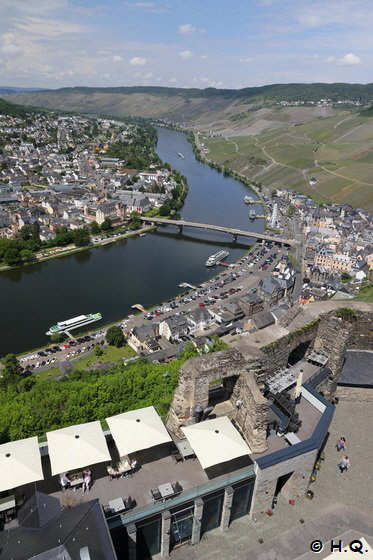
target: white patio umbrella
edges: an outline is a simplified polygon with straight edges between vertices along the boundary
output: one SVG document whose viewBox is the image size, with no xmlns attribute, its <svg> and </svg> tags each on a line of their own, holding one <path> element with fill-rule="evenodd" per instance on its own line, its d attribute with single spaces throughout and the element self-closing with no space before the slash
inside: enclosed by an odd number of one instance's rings
<svg viewBox="0 0 373 560">
<path fill-rule="evenodd" d="M 106 419 L 118 449 L 120 457 L 122 457 L 131 453 L 152 447 L 161 444 L 172 441 L 161 419 L 153 406 L 152 406 L 120 414 Z"/>
<path fill-rule="evenodd" d="M 103 462 L 112 461 L 101 426 L 100 421 L 94 421 L 89 423 L 81 424 L 68 427 L 49 432 L 47 432 L 47 436 L 52 475 L 63 473 L 68 471 Z"/>
<path fill-rule="evenodd" d="M 22 485 L 41 480 L 44 478 L 42 469 L 40 453 L 37 436 L 25 439 L 19 440 L 0 445 L 0 492 L 14 488 Z"/>
<path fill-rule="evenodd" d="M 198 458 L 201 464 L 204 469 L 245 455 L 249 455 L 252 451 L 228 418 L 224 416 L 214 419 L 205 421 L 189 426 L 181 428 Z"/>
</svg>

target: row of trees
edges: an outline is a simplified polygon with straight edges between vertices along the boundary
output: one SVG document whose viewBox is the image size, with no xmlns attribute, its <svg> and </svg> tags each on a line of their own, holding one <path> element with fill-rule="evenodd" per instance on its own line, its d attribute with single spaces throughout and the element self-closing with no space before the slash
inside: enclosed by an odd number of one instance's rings
<svg viewBox="0 0 373 560">
<path fill-rule="evenodd" d="M 42 247 L 47 248 L 55 246 L 65 246 L 74 243 L 76 247 L 84 247 L 90 243 L 90 231 L 85 227 L 74 230 L 70 230 L 65 226 L 57 228 L 55 237 L 51 240 L 47 242 L 41 242 L 39 234 L 40 226 L 36 220 L 32 225 L 27 224 L 22 227 L 20 231 L 20 237 L 13 239 L 0 239 L 0 261 L 9 266 L 25 263 L 34 260 L 36 254 Z"/>
</svg>

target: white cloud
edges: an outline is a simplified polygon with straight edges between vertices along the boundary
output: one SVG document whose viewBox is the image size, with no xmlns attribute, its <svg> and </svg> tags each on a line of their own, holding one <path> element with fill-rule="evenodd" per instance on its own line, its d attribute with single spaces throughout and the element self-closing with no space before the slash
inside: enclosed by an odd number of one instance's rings
<svg viewBox="0 0 373 560">
<path fill-rule="evenodd" d="M 140 57 L 137 56 L 130 59 L 129 64 L 132 66 L 143 66 L 146 64 L 147 60 L 146 58 Z"/>
<path fill-rule="evenodd" d="M 155 8 L 156 6 L 154 2 L 138 2 L 130 4 L 130 7 L 137 9 L 146 9 Z"/>
<path fill-rule="evenodd" d="M 145 74 L 144 73 L 143 79 L 148 80 L 149 80 L 154 77 L 153 73 L 149 72 Z"/>
<path fill-rule="evenodd" d="M 204 54 L 202 54 L 201 56 L 200 54 L 200 59 L 203 60 L 204 60 L 208 59 L 208 55 Z"/>
<path fill-rule="evenodd" d="M 330 56 L 326 58 L 325 61 L 325 62 L 330 63 L 332 63 L 336 61 L 336 58 L 334 56 Z"/>
<path fill-rule="evenodd" d="M 8 9 L 13 11 L 20 11 L 22 14 L 27 13 L 34 15 L 37 13 L 43 15 L 47 12 L 57 11 L 68 7 L 68 0 L 1 0 L 1 6 L 4 10 Z"/>
<path fill-rule="evenodd" d="M 339 59 L 338 59 L 337 63 L 340 65 L 358 65 L 362 63 L 362 59 L 358 56 L 353 54 L 354 53 L 348 53 L 343 57 Z"/>
<path fill-rule="evenodd" d="M 205 33 L 205 29 L 198 28 L 189 23 L 184 23 L 186 24 L 181 24 L 178 26 L 178 30 L 179 34 L 184 35 L 191 35 L 199 33 Z"/>
<path fill-rule="evenodd" d="M 173 77 L 169 79 L 169 82 L 172 83 L 177 83 L 178 81 L 176 77 Z"/>
<path fill-rule="evenodd" d="M 123 60 L 121 56 L 119 55 L 115 55 L 112 57 L 114 62 L 121 62 Z"/>
<path fill-rule="evenodd" d="M 20 45 L 18 39 L 14 33 L 3 33 L 0 38 L 1 42 L 0 51 L 6 55 L 13 55 L 20 54 L 24 52 L 24 48 Z"/>
<path fill-rule="evenodd" d="M 184 50 L 186 51 L 181 51 L 178 53 L 181 59 L 182 58 L 184 60 L 188 60 L 194 57 L 191 51 L 189 50 Z"/>
<path fill-rule="evenodd" d="M 243 57 L 245 58 L 240 58 L 240 62 L 245 63 L 249 63 L 253 61 L 254 60 L 250 57 Z"/>
<path fill-rule="evenodd" d="M 33 17 L 27 17 L 22 20 L 15 21 L 15 28 L 26 33 L 48 38 L 59 37 L 65 34 L 76 33 L 81 33 L 85 31 L 85 29 L 81 24 L 63 22 L 59 20 L 50 20 Z"/>
</svg>

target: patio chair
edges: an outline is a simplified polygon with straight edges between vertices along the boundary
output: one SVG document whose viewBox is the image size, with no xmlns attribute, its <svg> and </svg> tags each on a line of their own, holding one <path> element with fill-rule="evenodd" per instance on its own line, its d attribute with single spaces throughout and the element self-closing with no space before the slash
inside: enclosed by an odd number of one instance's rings
<svg viewBox="0 0 373 560">
<path fill-rule="evenodd" d="M 123 500 L 125 505 L 125 511 L 131 510 L 133 501 L 130 495 L 129 497 Z"/>
<path fill-rule="evenodd" d="M 182 456 L 178 450 L 174 450 L 173 452 L 172 450 L 172 457 L 173 459 L 176 463 L 183 462 L 183 458 Z"/>
<path fill-rule="evenodd" d="M 177 480 L 176 483 L 172 485 L 173 489 L 175 493 L 176 494 L 180 494 L 183 490 L 183 489 L 179 482 Z"/>
<path fill-rule="evenodd" d="M 158 488 L 156 489 L 151 489 L 152 496 L 155 502 L 162 500 L 162 496 L 158 489 Z"/>
</svg>

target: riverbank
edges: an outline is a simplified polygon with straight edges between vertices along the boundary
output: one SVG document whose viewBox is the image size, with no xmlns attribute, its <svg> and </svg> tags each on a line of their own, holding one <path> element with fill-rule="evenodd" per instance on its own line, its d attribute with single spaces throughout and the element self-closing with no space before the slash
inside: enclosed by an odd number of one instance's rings
<svg viewBox="0 0 373 560">
<path fill-rule="evenodd" d="M 92 336 L 100 332 L 104 332 L 112 326 L 120 326 L 131 319 L 139 318 L 143 313 L 137 310 L 133 309 L 133 313 L 126 315 L 120 319 L 114 322 L 102 324 L 95 329 L 75 332 L 75 338 L 79 338 L 86 335 Z M 216 274 L 202 284 L 206 284 L 214 282 L 228 274 L 233 269 L 229 268 L 221 270 L 216 269 Z M 17 357 L 21 358 L 31 354 L 34 354 L 44 350 L 49 346 L 56 344 L 51 341 L 50 343 L 18 354 Z M 150 313 L 155 312 L 156 308 L 166 307 L 170 300 L 165 300 L 153 304 L 146 309 L 146 313 Z M 237 259 L 238 261 L 254 252 L 257 246 L 257 243 L 253 243 L 243 255 Z M 193 289 L 189 289 L 180 293 L 172 299 L 178 301 L 182 299 L 194 290 Z M 56 345 L 60 346 L 64 344 L 68 344 L 68 340 L 65 341 Z M 234 267 L 238 266 L 238 262 L 236 261 L 231 265 Z M 38 371 L 43 372 L 52 368 L 45 368 Z M 82 358 L 75 358 L 74 362 Z M 203 286 L 201 284 L 195 288 Z M 93 350 L 88 354 L 91 355 Z M 103 358 L 99 357 L 98 360 Z"/>
<path fill-rule="evenodd" d="M 0 354 L 22 353 L 31 348 L 39 348 L 48 344 L 49 340 L 44 334 L 56 322 L 85 313 L 101 312 L 104 321 L 96 324 L 94 328 L 103 328 L 103 324 L 116 324 L 133 312 L 132 304 L 141 303 L 147 310 L 180 295 L 179 283 L 187 282 L 196 286 L 207 281 L 219 271 L 207 270 L 204 264 L 209 256 L 221 250 L 229 250 L 231 262 L 237 261 L 249 248 L 246 240 L 234 245 L 225 235 L 218 232 L 199 230 L 185 230 L 182 236 L 172 227 L 163 227 L 138 239 L 138 229 L 82 249 L 70 247 L 57 255 L 67 257 L 62 259 L 49 254 L 45 260 L 23 268 L 3 271 L 0 275 L 0 303 L 3 311 L 0 317 L 2 336 L 0 343 Z M 250 193 L 242 183 L 224 175 L 197 161 L 193 154 L 191 145 L 183 133 L 160 129 L 157 150 L 161 159 L 185 176 L 188 182 L 188 192 L 181 213 L 184 220 L 253 230 L 259 233 L 263 231 L 263 220 L 249 222 L 248 207 L 243 201 L 245 195 Z M 177 152 L 184 153 L 185 159 L 178 157 Z M 98 246 L 102 251 L 88 250 Z M 111 243 L 105 248 L 101 243 Z M 127 239 L 121 240 L 126 236 L 134 236 Z M 77 254 L 69 255 L 70 250 Z"/>
<path fill-rule="evenodd" d="M 188 141 L 192 144 L 193 152 L 197 160 L 211 167 L 219 172 L 238 180 L 255 192 L 258 197 L 257 203 L 263 206 L 264 210 L 268 211 L 267 206 L 262 196 L 261 191 L 257 183 L 249 180 L 244 176 L 232 170 L 221 165 L 206 157 L 206 156 L 202 151 L 202 147 L 197 136 L 194 131 L 188 130 L 182 131 L 185 133 Z"/>
<path fill-rule="evenodd" d="M 17 265 L 11 266 L 5 265 L 0 268 L 0 272 L 3 272 L 11 270 L 20 269 L 33 265 L 78 253 L 102 247 L 111 243 L 128 238 L 138 236 L 156 229 L 155 226 L 143 226 L 143 228 L 122 234 L 116 235 L 113 237 L 106 238 L 93 244 L 82 247 L 77 247 L 69 246 L 50 255 L 38 257 L 38 255 L 35 260 Z"/>
</svg>

